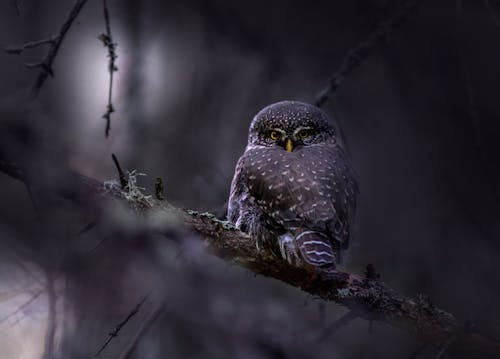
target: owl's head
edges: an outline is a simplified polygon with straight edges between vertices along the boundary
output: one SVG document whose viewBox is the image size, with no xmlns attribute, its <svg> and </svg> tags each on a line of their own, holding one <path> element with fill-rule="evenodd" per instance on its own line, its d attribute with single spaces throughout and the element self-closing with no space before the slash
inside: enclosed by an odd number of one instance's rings
<svg viewBox="0 0 500 359">
<path fill-rule="evenodd" d="M 318 144 L 340 144 L 337 132 L 332 124 L 328 121 L 328 117 L 322 110 L 315 106 L 306 103 L 294 101 L 282 101 L 270 105 L 262 109 L 254 118 L 250 126 L 248 144 L 249 147 L 280 147 L 290 152 L 303 146 L 308 146 Z"/>
</svg>

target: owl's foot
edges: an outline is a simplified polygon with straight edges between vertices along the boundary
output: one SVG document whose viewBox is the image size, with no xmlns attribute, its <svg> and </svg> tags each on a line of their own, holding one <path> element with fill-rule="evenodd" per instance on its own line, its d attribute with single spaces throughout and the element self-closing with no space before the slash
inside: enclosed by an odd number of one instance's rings
<svg viewBox="0 0 500 359">
<path fill-rule="evenodd" d="M 281 255 L 288 263 L 292 264 L 300 264 L 301 262 L 298 248 L 296 244 L 295 238 L 288 234 L 278 237 L 278 241 Z"/>
</svg>

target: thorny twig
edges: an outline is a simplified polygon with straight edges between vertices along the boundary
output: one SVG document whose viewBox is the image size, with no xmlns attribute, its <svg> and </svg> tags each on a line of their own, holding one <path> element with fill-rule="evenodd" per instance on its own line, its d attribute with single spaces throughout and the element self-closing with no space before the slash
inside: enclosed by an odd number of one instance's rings
<svg viewBox="0 0 500 359">
<path fill-rule="evenodd" d="M 73 23 L 88 0 L 77 0 L 67 16 L 66 20 L 61 27 L 58 33 L 50 38 L 33 42 L 27 43 L 20 47 L 16 48 L 4 49 L 9 53 L 21 53 L 26 49 L 36 47 L 45 44 L 50 44 L 50 46 L 46 56 L 41 62 L 26 64 L 26 67 L 31 68 L 39 68 L 41 69 L 37 78 L 32 88 L 31 94 L 33 98 L 37 97 L 48 76 L 54 77 L 52 66 L 64 38 Z"/>
<path fill-rule="evenodd" d="M 117 58 L 116 51 L 117 44 L 113 40 L 111 30 L 107 0 L 103 0 L 103 9 L 106 28 L 106 33 L 101 34 L 99 38 L 108 51 L 109 64 L 108 67 L 109 75 L 109 79 L 108 100 L 106 113 L 102 116 L 106 120 L 105 135 L 108 138 L 111 125 L 111 114 L 116 111 L 112 103 L 112 93 L 114 72 L 119 71 L 115 63 Z"/>
<path fill-rule="evenodd" d="M 117 325 L 113 331 L 108 334 L 108 338 L 106 341 L 96 353 L 94 357 L 100 356 L 99 355 L 109 344 L 113 339 L 119 335 L 119 333 L 124 326 L 128 323 L 128 321 L 138 313 L 141 307 L 149 296 L 149 294 L 148 294 L 139 302 L 127 316 L 124 320 Z"/>
<path fill-rule="evenodd" d="M 391 32 L 396 27 L 402 23 L 412 11 L 413 12 L 423 0 L 409 0 L 389 19 L 378 24 L 373 32 L 369 35 L 367 39 L 359 44 L 348 52 L 344 58 L 341 65 L 337 70 L 329 81 L 328 85 L 317 95 L 315 102 L 316 106 L 321 107 L 336 90 L 346 76 L 364 61 L 372 52 Z"/>
</svg>

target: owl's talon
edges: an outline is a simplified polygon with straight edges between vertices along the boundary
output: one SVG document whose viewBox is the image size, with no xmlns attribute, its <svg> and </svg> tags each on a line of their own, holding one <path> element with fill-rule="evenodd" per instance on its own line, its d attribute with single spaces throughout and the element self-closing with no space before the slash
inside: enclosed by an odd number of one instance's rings
<svg viewBox="0 0 500 359">
<path fill-rule="evenodd" d="M 289 264 L 293 265 L 295 259 L 295 263 L 300 263 L 300 258 L 298 253 L 298 249 L 296 245 L 295 240 L 291 235 L 287 234 L 279 237 L 278 240 L 281 255 Z"/>
</svg>

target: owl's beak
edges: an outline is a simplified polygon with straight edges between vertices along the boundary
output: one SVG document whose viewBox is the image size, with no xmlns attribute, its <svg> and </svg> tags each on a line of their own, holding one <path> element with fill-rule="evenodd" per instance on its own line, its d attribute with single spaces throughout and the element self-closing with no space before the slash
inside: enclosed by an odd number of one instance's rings
<svg viewBox="0 0 500 359">
<path fill-rule="evenodd" d="M 285 142 L 285 147 L 286 151 L 291 152 L 293 151 L 293 143 L 291 139 L 289 138 L 287 138 Z"/>
</svg>

